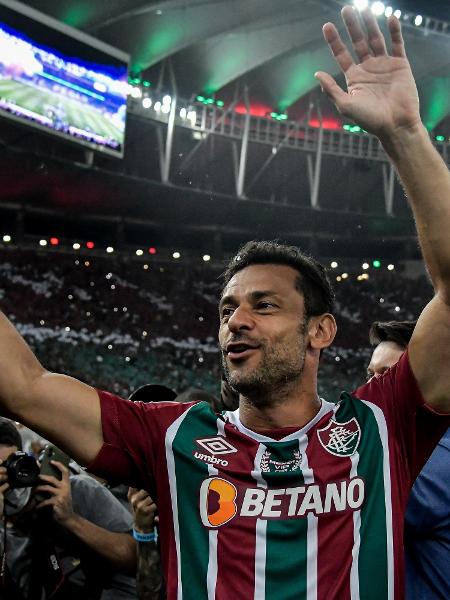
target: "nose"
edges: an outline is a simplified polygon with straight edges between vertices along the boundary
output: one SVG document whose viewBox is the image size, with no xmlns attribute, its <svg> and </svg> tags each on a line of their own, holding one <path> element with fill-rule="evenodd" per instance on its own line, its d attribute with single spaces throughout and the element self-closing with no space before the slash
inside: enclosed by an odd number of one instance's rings
<svg viewBox="0 0 450 600">
<path fill-rule="evenodd" d="M 229 330 L 234 333 L 238 332 L 242 330 L 250 330 L 254 327 L 254 322 L 252 316 L 251 311 L 242 306 L 237 306 L 233 312 L 230 316 L 227 323 Z"/>
</svg>

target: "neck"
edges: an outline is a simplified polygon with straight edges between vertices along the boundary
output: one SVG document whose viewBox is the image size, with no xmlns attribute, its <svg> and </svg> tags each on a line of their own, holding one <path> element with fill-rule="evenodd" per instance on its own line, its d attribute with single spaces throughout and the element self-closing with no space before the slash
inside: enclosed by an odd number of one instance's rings
<svg viewBox="0 0 450 600">
<path fill-rule="evenodd" d="M 316 416 L 320 409 L 321 403 L 317 393 L 317 385 L 313 385 L 309 388 L 296 386 L 289 390 L 278 390 L 263 398 L 259 397 L 257 402 L 248 397 L 241 395 L 239 401 L 239 414 L 242 424 L 249 429 L 257 432 L 261 430 L 295 427 L 302 428 Z"/>
</svg>

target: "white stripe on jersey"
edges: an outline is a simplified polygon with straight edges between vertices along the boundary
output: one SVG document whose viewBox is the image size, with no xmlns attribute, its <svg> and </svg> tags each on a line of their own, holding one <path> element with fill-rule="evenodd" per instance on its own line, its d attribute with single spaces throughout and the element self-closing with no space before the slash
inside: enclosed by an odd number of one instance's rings
<svg viewBox="0 0 450 600">
<path fill-rule="evenodd" d="M 218 568 L 217 555 L 218 533 L 218 529 L 209 529 L 209 550 L 207 576 L 207 586 L 208 600 L 215 600 L 216 593 L 217 577 Z M 222 419 L 217 419 L 217 431 L 218 435 L 226 436 L 224 429 L 225 424 Z M 208 465 L 208 472 L 210 477 L 219 474 L 219 471 L 212 465 Z"/>
<path fill-rule="evenodd" d="M 377 423 L 383 450 L 383 473 L 385 497 L 386 519 L 387 552 L 388 572 L 388 600 L 393 600 L 394 596 L 394 561 L 393 540 L 392 533 L 393 529 L 392 508 L 392 495 L 390 469 L 390 455 L 389 450 L 387 425 L 385 417 L 381 409 L 371 402 L 362 400 L 361 401 L 372 410 Z"/>
<path fill-rule="evenodd" d="M 361 510 L 355 510 L 353 513 L 354 540 L 352 552 L 352 564 L 350 574 L 350 586 L 351 600 L 360 600 L 359 579 L 359 558 L 360 542 Z M 356 477 L 358 473 L 357 469 L 359 462 L 359 453 L 355 452 L 350 458 L 351 462 L 350 480 Z"/>
<path fill-rule="evenodd" d="M 179 533 L 177 490 L 175 464 L 173 452 L 173 442 L 179 428 L 191 409 L 191 407 L 174 421 L 166 431 L 165 443 L 166 458 L 173 516 L 174 537 L 177 560 L 177 575 L 178 579 L 177 600 L 182 600 L 183 596 L 181 570 L 180 538 Z"/>
<path fill-rule="evenodd" d="M 306 600 L 317 600 L 317 568 L 318 546 L 318 518 L 310 512 L 307 516 L 307 577 Z M 301 459 L 300 466 L 304 480 L 307 485 L 314 483 L 314 477 L 313 470 L 309 466 L 307 454 L 308 438 L 305 433 L 299 440 L 299 448 Z"/>
<path fill-rule="evenodd" d="M 267 523 L 267 519 L 257 519 L 256 525 L 255 554 L 255 577 L 254 600 L 265 600 L 266 553 L 266 543 Z M 254 460 L 254 469 L 252 475 L 256 482 L 258 487 L 267 489 L 267 484 L 262 476 L 260 464 L 263 453 L 268 449 L 264 444 L 260 444 Z"/>
</svg>

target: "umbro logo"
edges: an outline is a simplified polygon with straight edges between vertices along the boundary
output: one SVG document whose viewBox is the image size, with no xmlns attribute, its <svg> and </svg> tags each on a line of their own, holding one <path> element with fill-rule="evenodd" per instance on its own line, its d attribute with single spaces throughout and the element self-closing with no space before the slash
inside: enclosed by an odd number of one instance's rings
<svg viewBox="0 0 450 600">
<path fill-rule="evenodd" d="M 208 452 L 208 455 L 198 451 L 194 451 L 193 455 L 197 459 L 212 465 L 221 466 L 228 466 L 228 461 L 222 458 L 223 455 L 236 453 L 237 449 L 222 436 L 216 436 L 216 437 L 196 439 L 195 442 L 202 448 Z"/>
<path fill-rule="evenodd" d="M 222 436 L 216 436 L 216 437 L 196 439 L 196 443 L 200 445 L 201 447 L 214 456 L 218 455 L 222 455 L 229 454 L 237 452 L 237 449 L 231 444 Z"/>
</svg>

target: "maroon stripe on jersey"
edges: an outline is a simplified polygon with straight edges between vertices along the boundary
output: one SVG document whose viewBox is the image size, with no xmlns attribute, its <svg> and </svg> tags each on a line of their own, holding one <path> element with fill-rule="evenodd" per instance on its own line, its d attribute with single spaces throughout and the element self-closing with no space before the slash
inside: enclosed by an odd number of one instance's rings
<svg viewBox="0 0 450 600">
<path fill-rule="evenodd" d="M 217 555 L 218 568 L 217 573 L 216 600 L 228 600 L 232 598 L 253 598 L 254 594 L 255 561 L 256 541 L 256 519 L 237 516 L 228 523 L 219 528 L 218 534 Z M 228 441 L 239 449 L 237 453 L 226 456 L 232 468 L 234 477 L 230 476 L 226 467 L 219 467 L 219 475 L 239 488 L 248 480 L 248 476 L 254 469 L 254 462 L 259 443 L 243 435 L 232 425 L 226 423 L 225 432 Z M 228 576 L 233 572 L 233 577 Z"/>
<path fill-rule="evenodd" d="M 350 597 L 350 576 L 354 538 L 353 511 L 346 511 L 340 514 L 318 516 L 317 535 L 317 600 L 345 599 Z M 329 412 L 308 434 L 308 445 L 306 451 L 309 466 L 313 472 L 315 483 L 326 485 L 335 481 L 337 482 L 350 479 L 351 463 L 350 458 L 334 456 L 323 447 L 318 438 L 317 430 L 327 426 L 330 418 Z"/>
<path fill-rule="evenodd" d="M 394 598 L 403 598 L 405 587 L 405 575 L 404 552 L 403 537 L 404 539 L 404 521 L 407 502 L 411 487 L 411 483 L 408 476 L 409 470 L 405 464 L 407 454 L 399 450 L 395 428 L 392 422 L 386 419 L 388 435 L 388 442 L 390 462 L 391 490 L 392 522 L 392 529 L 394 560 Z"/>
</svg>

